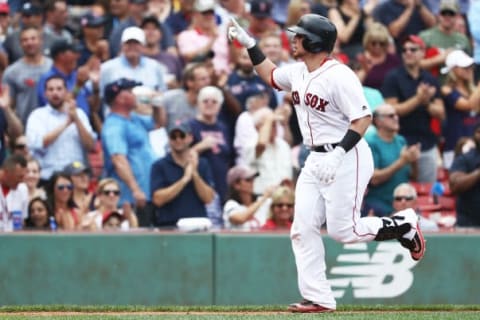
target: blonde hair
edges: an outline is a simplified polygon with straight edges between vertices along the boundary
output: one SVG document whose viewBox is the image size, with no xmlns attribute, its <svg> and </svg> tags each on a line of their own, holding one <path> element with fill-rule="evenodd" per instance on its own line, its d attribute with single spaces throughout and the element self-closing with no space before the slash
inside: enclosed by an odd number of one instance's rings
<svg viewBox="0 0 480 320">
<path fill-rule="evenodd" d="M 454 87 L 456 86 L 457 78 L 454 73 L 453 67 L 447 74 L 445 80 L 445 85 L 452 86 L 450 87 Z M 473 80 L 464 80 L 463 83 L 467 89 L 470 96 L 476 89 L 475 84 Z"/>
<path fill-rule="evenodd" d="M 305 14 L 301 11 L 302 5 L 307 2 L 310 6 L 310 12 L 312 3 L 310 0 L 291 0 L 289 4 L 287 9 L 287 13 L 286 26 L 289 26 L 296 25 L 301 17 L 301 16 Z"/>
<path fill-rule="evenodd" d="M 274 191 L 271 196 L 272 201 L 271 204 L 269 212 L 269 219 L 273 219 L 273 211 L 272 209 L 274 205 L 279 203 L 284 199 L 282 198 L 287 198 L 290 203 L 294 204 L 295 202 L 295 193 L 293 189 L 293 188 L 286 186 L 281 186 L 274 190 Z"/>
<path fill-rule="evenodd" d="M 383 24 L 377 22 L 373 22 L 366 31 L 364 35 L 362 43 L 364 48 L 366 48 L 368 43 L 374 40 L 376 40 L 387 43 L 390 41 L 391 36 L 388 30 Z"/>
<path fill-rule="evenodd" d="M 106 185 L 111 184 L 115 184 L 119 189 L 120 187 L 119 182 L 116 180 L 112 178 L 104 178 L 98 182 L 96 190 L 96 193 L 99 194 L 103 191 Z"/>
</svg>

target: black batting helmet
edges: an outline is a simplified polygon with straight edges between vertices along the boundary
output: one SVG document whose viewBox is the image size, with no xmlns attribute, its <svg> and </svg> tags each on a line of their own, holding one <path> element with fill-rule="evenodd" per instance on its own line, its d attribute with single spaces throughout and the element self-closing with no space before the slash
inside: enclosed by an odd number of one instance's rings
<svg viewBox="0 0 480 320">
<path fill-rule="evenodd" d="M 288 28 L 287 30 L 304 37 L 302 44 L 305 49 L 310 52 L 315 53 L 323 51 L 332 52 L 337 36 L 337 31 L 335 25 L 330 20 L 323 16 L 315 14 L 305 14 L 300 19 L 296 25 Z"/>
</svg>

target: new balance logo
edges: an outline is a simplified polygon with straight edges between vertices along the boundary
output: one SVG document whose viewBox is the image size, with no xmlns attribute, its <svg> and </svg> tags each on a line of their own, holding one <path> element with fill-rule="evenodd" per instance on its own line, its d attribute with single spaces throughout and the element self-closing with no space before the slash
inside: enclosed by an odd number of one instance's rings
<svg viewBox="0 0 480 320">
<path fill-rule="evenodd" d="M 337 265 L 331 269 L 328 275 L 335 298 L 342 298 L 345 294 L 347 290 L 352 290 L 354 298 L 393 298 L 401 295 L 407 291 L 411 286 L 414 280 L 414 276 L 411 270 L 417 262 L 412 260 L 408 251 L 401 247 L 400 243 L 394 242 L 383 242 L 378 244 L 373 254 L 370 254 L 366 243 L 352 244 L 345 245 L 344 248 L 348 252 L 341 254 L 337 257 Z"/>
</svg>

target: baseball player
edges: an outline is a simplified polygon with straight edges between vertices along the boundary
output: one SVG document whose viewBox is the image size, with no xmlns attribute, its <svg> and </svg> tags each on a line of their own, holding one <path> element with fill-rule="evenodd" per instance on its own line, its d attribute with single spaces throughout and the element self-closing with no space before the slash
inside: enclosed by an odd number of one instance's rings
<svg viewBox="0 0 480 320">
<path fill-rule="evenodd" d="M 303 15 L 297 25 L 287 29 L 294 34 L 292 42 L 293 57 L 301 61 L 279 68 L 263 54 L 252 37 L 233 19 L 228 31 L 230 40 L 235 39 L 246 48 L 257 72 L 265 82 L 279 90 L 290 91 L 305 144 L 311 151 L 300 174 L 296 187 L 295 216 L 290 235 L 297 268 L 299 290 L 303 298 L 301 302 L 290 305 L 289 310 L 293 312 L 328 312 L 336 310 L 336 303 L 326 276 L 325 254 L 321 234 L 321 226 L 326 223 L 328 234 L 340 243 L 349 243 L 398 239 L 403 246 L 409 249 L 413 260 L 421 260 L 425 251 L 425 242 L 414 210 L 410 209 L 399 212 L 391 217 L 360 217 L 360 209 L 364 193 L 374 168 L 371 152 L 362 136 L 371 122 L 371 112 L 364 97 L 361 84 L 352 70 L 329 56 L 337 37 L 337 32 L 333 23 L 323 16 L 312 14 Z"/>
</svg>

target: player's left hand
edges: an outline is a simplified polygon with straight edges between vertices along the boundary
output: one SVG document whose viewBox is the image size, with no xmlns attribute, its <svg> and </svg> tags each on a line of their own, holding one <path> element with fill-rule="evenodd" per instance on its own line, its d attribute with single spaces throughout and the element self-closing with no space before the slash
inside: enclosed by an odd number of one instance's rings
<svg viewBox="0 0 480 320">
<path fill-rule="evenodd" d="M 229 26 L 227 34 L 230 41 L 234 39 L 236 39 L 240 44 L 248 49 L 252 48 L 256 43 L 255 39 L 250 36 L 238 23 L 233 17 L 231 20 L 231 25 Z"/>
<path fill-rule="evenodd" d="M 329 152 L 322 160 L 322 162 L 318 164 L 316 170 L 316 174 L 321 183 L 329 184 L 333 182 L 335 178 L 336 172 L 342 162 L 344 156 L 346 152 L 342 147 L 336 147 L 333 151 Z"/>
</svg>

